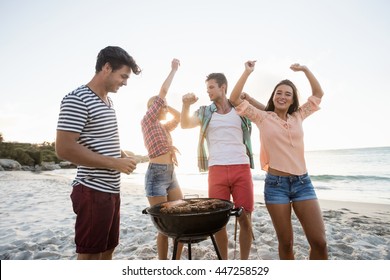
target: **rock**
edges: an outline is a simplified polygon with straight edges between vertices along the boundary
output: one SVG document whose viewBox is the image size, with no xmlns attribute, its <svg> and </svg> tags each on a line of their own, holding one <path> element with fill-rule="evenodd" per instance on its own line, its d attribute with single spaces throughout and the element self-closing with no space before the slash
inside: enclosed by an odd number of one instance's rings
<svg viewBox="0 0 390 280">
<path fill-rule="evenodd" d="M 0 166 L 6 171 L 21 170 L 22 167 L 20 163 L 14 160 L 10 159 L 0 159 Z"/>
<path fill-rule="evenodd" d="M 30 166 L 24 165 L 22 167 L 22 171 L 33 171 L 31 172 L 35 171 L 35 167 L 34 166 Z"/>
<path fill-rule="evenodd" d="M 61 166 L 58 164 L 53 163 L 55 162 L 42 162 L 41 166 L 41 170 L 44 171 L 50 171 L 58 169 L 61 169 Z"/>
<path fill-rule="evenodd" d="M 59 166 L 62 168 L 77 168 L 77 166 L 72 163 L 68 161 L 61 161 L 60 163 L 59 161 Z"/>
</svg>

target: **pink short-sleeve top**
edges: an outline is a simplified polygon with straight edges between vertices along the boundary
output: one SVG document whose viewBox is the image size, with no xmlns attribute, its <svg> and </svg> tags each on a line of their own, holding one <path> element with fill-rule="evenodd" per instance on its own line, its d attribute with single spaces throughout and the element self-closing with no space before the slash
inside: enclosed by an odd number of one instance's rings
<svg viewBox="0 0 390 280">
<path fill-rule="evenodd" d="M 311 95 L 305 103 L 299 107 L 298 111 L 288 115 L 286 121 L 278 117 L 276 113 L 272 111 L 262 111 L 249 104 L 245 99 L 236 109 L 237 113 L 242 116 L 249 118 L 252 122 L 256 124 L 260 132 L 260 159 L 261 167 L 264 171 L 268 172 L 269 167 L 284 172 L 296 175 L 302 175 L 307 173 L 306 163 L 304 156 L 304 134 L 302 126 L 302 121 L 314 112 L 320 109 L 319 105 L 322 99 Z"/>
</svg>

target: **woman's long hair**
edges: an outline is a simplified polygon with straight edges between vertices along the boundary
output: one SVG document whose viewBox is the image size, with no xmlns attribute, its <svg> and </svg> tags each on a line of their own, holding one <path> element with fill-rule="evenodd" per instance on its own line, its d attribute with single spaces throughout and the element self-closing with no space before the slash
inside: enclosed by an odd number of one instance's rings
<svg viewBox="0 0 390 280">
<path fill-rule="evenodd" d="M 286 85 L 291 87 L 293 91 L 293 104 L 291 105 L 290 106 L 288 110 L 288 114 L 291 114 L 299 109 L 299 104 L 298 91 L 296 87 L 290 80 L 286 79 L 281 81 L 275 86 L 275 87 L 269 100 L 265 109 L 265 111 L 273 111 L 275 110 L 275 106 L 273 100 L 276 90 L 280 85 Z"/>
</svg>

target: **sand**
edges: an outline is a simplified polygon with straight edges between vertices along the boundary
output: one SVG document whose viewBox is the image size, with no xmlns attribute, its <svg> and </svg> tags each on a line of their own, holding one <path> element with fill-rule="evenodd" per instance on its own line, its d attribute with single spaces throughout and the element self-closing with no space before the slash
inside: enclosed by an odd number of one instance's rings
<svg viewBox="0 0 390 280">
<path fill-rule="evenodd" d="M 37 173 L 22 171 L 0 171 L 0 215 L 1 219 L 0 236 L 0 260 L 72 260 L 76 259 L 74 240 L 74 226 L 75 216 L 72 210 L 70 198 L 70 178 L 55 172 L 45 172 Z M 329 259 L 334 260 L 390 260 L 390 205 L 320 200 L 324 218 L 329 249 Z M 142 214 L 142 210 L 148 207 L 144 192 L 143 186 L 129 182 L 122 185 L 121 228 L 120 243 L 114 254 L 115 260 L 157 260 L 157 255 L 155 239 L 157 231 L 151 220 L 150 215 Z M 276 236 L 268 213 L 265 207 L 262 196 L 256 196 L 253 217 L 254 240 L 250 255 L 250 260 L 278 260 Z M 295 216 L 293 215 L 295 258 L 304 261 L 308 256 L 308 244 L 301 227 Z M 192 245 L 192 260 L 212 260 L 217 259 L 211 240 L 208 239 Z M 234 239 L 234 227 L 235 217 L 231 217 L 227 225 L 229 236 L 229 259 L 239 259 L 239 244 Z M 183 189 L 184 194 L 206 197 L 205 192 Z M 188 257 L 186 245 L 181 256 L 184 261 Z"/>
</svg>

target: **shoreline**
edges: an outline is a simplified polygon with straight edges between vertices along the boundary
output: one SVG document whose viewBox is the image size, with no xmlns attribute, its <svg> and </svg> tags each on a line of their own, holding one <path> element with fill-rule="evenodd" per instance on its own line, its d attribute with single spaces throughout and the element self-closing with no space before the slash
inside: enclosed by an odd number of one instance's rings
<svg viewBox="0 0 390 280">
<path fill-rule="evenodd" d="M 377 203 L 369 202 L 361 202 L 341 200 L 335 200 L 318 198 L 319 203 L 322 210 L 340 210 L 349 209 L 350 211 L 358 213 L 364 215 L 381 215 L 380 211 L 386 214 L 390 216 L 390 204 Z M 186 194 L 191 195 L 197 194 L 201 197 L 207 197 L 207 191 L 195 189 L 187 188 L 182 188 L 183 194 L 186 195 Z M 263 195 L 259 194 L 255 194 L 255 203 L 259 203 L 264 204 L 264 200 Z"/>
<path fill-rule="evenodd" d="M 0 260 L 75 260 L 74 229 L 75 215 L 72 210 L 69 196 L 71 191 L 69 175 L 50 172 L 35 173 L 22 171 L 2 171 L 0 175 L 0 187 L 2 194 L 0 198 L 0 215 L 1 219 L 0 236 Z M 390 205 L 329 200 L 319 200 L 323 214 L 328 242 L 330 260 L 390 260 Z M 130 181 L 122 184 L 121 195 L 121 220 L 120 243 L 114 252 L 114 260 L 157 260 L 156 239 L 157 231 L 149 215 L 142 214 L 143 210 L 149 206 L 145 196 L 143 186 Z M 254 239 L 250 255 L 250 260 L 278 260 L 277 241 L 273 226 L 261 195 L 255 195 L 255 209 L 252 215 Z M 296 260 L 307 260 L 309 247 L 298 220 L 293 213 L 292 219 L 294 230 L 294 247 Z M 213 260 L 217 257 L 210 239 L 192 245 L 192 259 L 205 260 Z M 234 239 L 234 217 L 229 220 L 227 226 L 229 241 L 229 259 L 237 259 L 239 244 Z M 184 195 L 198 195 L 206 198 L 207 191 L 182 188 Z M 184 246 L 182 260 L 187 258 L 187 246 Z M 170 242 L 169 255 L 174 246 Z"/>
</svg>

